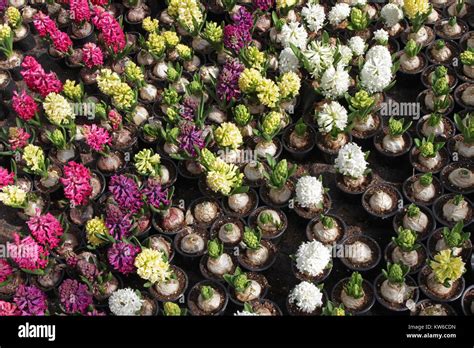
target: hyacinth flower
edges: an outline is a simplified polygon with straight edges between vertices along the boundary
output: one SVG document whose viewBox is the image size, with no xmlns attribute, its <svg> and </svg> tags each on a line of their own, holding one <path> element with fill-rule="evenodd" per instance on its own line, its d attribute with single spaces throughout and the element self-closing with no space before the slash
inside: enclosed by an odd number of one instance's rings
<svg viewBox="0 0 474 348">
<path fill-rule="evenodd" d="M 82 53 L 84 64 L 88 69 L 94 69 L 99 67 L 103 65 L 104 60 L 103 53 L 100 47 L 95 44 L 96 43 L 90 43 L 90 42 L 83 45 L 82 49 Z"/>
<path fill-rule="evenodd" d="M 143 205 L 142 195 L 136 182 L 133 178 L 123 175 L 114 175 L 111 179 L 109 185 L 109 190 L 112 194 L 115 201 L 116 201 L 120 208 L 133 214 L 139 212 Z"/>
<path fill-rule="evenodd" d="M 52 214 L 48 213 L 44 215 L 38 215 L 31 217 L 27 222 L 28 227 L 30 230 L 31 234 L 38 243 L 44 247 L 48 249 L 52 249 L 59 246 L 63 232 L 64 232 L 60 222 L 52 215 Z"/>
<path fill-rule="evenodd" d="M 240 172 L 238 167 L 233 164 L 226 163 L 221 158 L 217 157 L 207 149 L 205 147 L 201 152 L 199 163 L 206 169 L 206 182 L 208 186 L 212 191 L 220 193 L 227 196 L 239 193 L 244 193 L 248 191 L 248 186 L 242 186 L 243 180 L 243 174 Z"/>
<path fill-rule="evenodd" d="M 76 280 L 71 279 L 67 279 L 59 286 L 59 298 L 60 302 L 67 314 L 85 314 L 88 308 L 93 302 L 93 298 L 91 293 L 86 285 L 81 283 Z"/>
<path fill-rule="evenodd" d="M 64 176 L 60 180 L 64 187 L 64 193 L 66 198 L 70 200 L 73 205 L 76 206 L 86 205 L 88 202 L 93 190 L 92 186 L 90 182 L 91 178 L 91 174 L 89 169 L 82 164 L 71 161 L 63 167 Z"/>
<path fill-rule="evenodd" d="M 18 310 L 22 316 L 41 316 L 49 314 L 48 307 L 48 303 L 47 296 L 44 292 L 34 285 L 26 286 L 21 284 L 18 288 L 13 298 Z"/>
<path fill-rule="evenodd" d="M 172 201 L 172 197 L 174 192 L 174 187 L 167 189 L 162 186 L 159 182 L 153 181 L 147 181 L 146 187 L 142 191 L 144 199 L 152 211 L 162 213 L 167 210 L 168 210 L 171 205 Z"/>
<path fill-rule="evenodd" d="M 31 235 L 23 238 L 17 233 L 14 233 L 12 242 L 7 242 L 7 250 L 12 260 L 24 271 L 28 273 L 39 274 L 39 275 L 44 274 L 44 271 L 47 266 L 49 261 L 48 258 L 49 255 L 45 248 L 38 243 Z"/>
<path fill-rule="evenodd" d="M 108 249 L 107 253 L 107 257 L 109 262 L 114 269 L 120 273 L 126 275 L 131 273 L 135 271 L 136 267 L 134 265 L 136 257 L 141 250 L 141 248 L 132 244 L 127 242 L 120 241 L 115 243 Z"/>
<path fill-rule="evenodd" d="M 44 98 L 51 93 L 60 93 L 63 87 L 61 81 L 57 77 L 55 73 L 46 73 L 40 64 L 31 56 L 26 56 L 21 65 L 23 69 L 21 73 L 26 84 L 31 91 L 38 93 Z"/>
<path fill-rule="evenodd" d="M 13 54 L 13 39 L 14 35 L 13 31 L 8 24 L 0 24 L 0 51 L 8 58 L 10 58 Z"/>
<path fill-rule="evenodd" d="M 120 110 L 130 111 L 133 110 L 137 102 L 137 91 L 133 89 L 126 83 L 121 81 L 120 77 L 117 73 L 113 72 L 109 69 L 102 69 L 99 74 L 97 78 L 97 82 L 98 86 L 102 93 L 106 94 L 112 98 L 112 102 L 115 107 Z"/>
<path fill-rule="evenodd" d="M 89 21 L 91 17 L 91 12 L 89 6 L 88 0 L 71 0 L 69 1 L 70 13 L 71 19 L 73 20 L 74 24 L 80 26 L 78 27 L 83 27 L 84 23 Z"/>
<path fill-rule="evenodd" d="M 223 47 L 223 39 L 224 35 L 223 28 L 223 24 L 220 25 L 216 23 L 211 21 L 207 21 L 205 26 L 200 34 L 203 39 L 210 43 L 213 48 L 217 51 L 222 51 Z"/>
<path fill-rule="evenodd" d="M 67 79 L 64 84 L 63 87 L 63 95 L 68 99 L 74 102 L 81 102 L 84 96 L 84 88 L 82 82 L 78 83 L 75 81 Z"/>
<path fill-rule="evenodd" d="M 22 149 L 28 144 L 28 140 L 29 140 L 31 136 L 24 128 L 14 127 L 10 127 L 8 130 L 8 143 L 10 147 L 10 149 L 14 152 L 18 150 Z"/>
<path fill-rule="evenodd" d="M 111 204 L 106 207 L 106 213 L 105 224 L 113 238 L 119 240 L 129 237 L 132 229 L 132 221 L 131 214 L 128 213 L 126 214 L 116 205 Z"/>
<path fill-rule="evenodd" d="M 119 22 L 108 12 L 103 8 L 95 5 L 92 17 L 92 22 L 99 31 L 101 32 L 104 45 L 109 54 L 113 59 L 115 61 L 119 60 L 130 53 L 131 45 L 126 45 L 125 35 Z"/>
<path fill-rule="evenodd" d="M 219 100 L 222 100 L 227 102 L 238 99 L 240 97 L 241 93 L 239 86 L 239 79 L 241 74 L 244 70 L 244 66 L 236 59 L 228 60 L 222 69 L 217 80 L 216 87 L 217 96 Z"/>
<path fill-rule="evenodd" d="M 108 146 L 111 142 L 112 138 L 109 133 L 105 128 L 97 126 L 95 123 L 91 125 L 84 125 L 82 131 L 86 141 L 87 145 L 93 150 L 105 156 L 108 150 Z"/>
<path fill-rule="evenodd" d="M 14 172 L 9 172 L 6 168 L 0 167 L 0 189 L 1 189 L 6 186 L 14 184 L 15 176 Z"/>
<path fill-rule="evenodd" d="M 41 147 L 31 144 L 29 144 L 23 149 L 22 158 L 26 163 L 24 170 L 32 174 L 38 175 L 44 178 L 48 176 L 48 169 L 50 161 L 45 156 L 43 149 Z"/>
<path fill-rule="evenodd" d="M 137 171 L 140 175 L 154 177 L 161 175 L 161 167 L 160 162 L 161 158 L 159 154 L 155 153 L 152 149 L 144 149 L 134 155 L 134 165 Z"/>
<path fill-rule="evenodd" d="M 16 90 L 13 94 L 12 101 L 12 105 L 13 109 L 20 119 L 34 126 L 41 127 L 41 122 L 37 114 L 38 110 L 38 105 L 34 99 L 34 98 L 29 95 L 23 90 L 19 94 Z"/>
<path fill-rule="evenodd" d="M 205 16 L 202 11 L 201 7 L 202 7 L 201 3 L 197 0 L 170 0 L 168 4 L 168 14 L 175 19 L 178 24 L 193 37 L 197 36 L 202 29 L 205 22 Z"/>
</svg>

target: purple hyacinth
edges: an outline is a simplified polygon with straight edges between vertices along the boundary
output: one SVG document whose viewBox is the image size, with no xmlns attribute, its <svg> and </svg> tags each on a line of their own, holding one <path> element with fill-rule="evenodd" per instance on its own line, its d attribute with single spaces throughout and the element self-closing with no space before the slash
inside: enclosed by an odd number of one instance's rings
<svg viewBox="0 0 474 348">
<path fill-rule="evenodd" d="M 225 64 L 218 78 L 217 85 L 217 93 L 218 97 L 222 100 L 230 101 L 239 97 L 240 97 L 240 91 L 238 83 L 240 76 L 245 67 L 236 59 L 229 59 Z"/>
<path fill-rule="evenodd" d="M 241 6 L 237 12 L 233 15 L 232 14 L 232 18 L 234 25 L 240 28 L 240 30 L 250 32 L 251 28 L 253 27 L 254 21 L 252 14 L 243 6 Z"/>
<path fill-rule="evenodd" d="M 20 285 L 17 290 L 14 296 L 14 301 L 23 316 L 41 316 L 45 315 L 48 308 L 47 298 L 46 294 L 34 285 L 30 286 Z"/>
<path fill-rule="evenodd" d="M 266 11 L 270 9 L 274 4 L 274 0 L 254 0 L 254 5 L 259 9 L 263 11 Z"/>
<path fill-rule="evenodd" d="M 111 204 L 106 207 L 106 216 L 105 223 L 110 233 L 114 238 L 119 240 L 130 235 L 130 232 L 132 224 L 130 214 L 124 214 L 118 206 Z"/>
<path fill-rule="evenodd" d="M 224 28 L 224 45 L 226 48 L 238 53 L 244 47 L 249 44 L 252 39 L 250 31 L 240 27 L 237 25 L 226 25 Z"/>
<path fill-rule="evenodd" d="M 141 208 L 143 204 L 141 194 L 138 187 L 137 183 L 131 178 L 124 175 L 114 175 L 111 179 L 109 186 L 109 189 L 120 208 L 125 211 L 129 212 L 133 214 L 138 212 Z"/>
<path fill-rule="evenodd" d="M 192 123 L 188 123 L 181 127 L 180 135 L 178 136 L 179 148 L 184 151 L 188 153 L 191 157 L 196 157 L 197 155 L 195 148 L 195 146 L 200 149 L 203 149 L 205 145 L 205 142 L 203 138 L 203 132 Z"/>
<path fill-rule="evenodd" d="M 8 0 L 0 0 L 0 12 L 3 12 L 8 6 Z"/>
<path fill-rule="evenodd" d="M 154 207 L 158 209 L 160 208 L 161 204 L 167 205 L 171 202 L 168 199 L 168 189 L 164 189 L 159 182 L 148 182 L 146 187 L 143 191 L 143 195 L 144 194 L 148 203 Z"/>
<path fill-rule="evenodd" d="M 140 247 L 127 243 L 123 242 L 119 242 L 112 245 L 109 249 L 107 253 L 108 258 L 109 262 L 115 270 L 123 274 L 127 274 L 132 273 L 135 269 L 134 263 L 136 255 L 140 252 Z"/>
<path fill-rule="evenodd" d="M 76 313 L 85 314 L 89 306 L 92 304 L 93 300 L 92 295 L 89 291 L 87 286 L 81 283 L 76 280 L 71 279 L 67 279 L 59 286 L 59 294 L 60 302 L 67 314 L 74 314 Z"/>
<path fill-rule="evenodd" d="M 179 109 L 180 116 L 185 119 L 191 121 L 194 119 L 195 113 L 198 107 L 198 102 L 194 99 L 189 97 L 185 97 Z"/>
<path fill-rule="evenodd" d="M 83 259 L 79 259 L 76 264 L 76 267 L 79 273 L 84 277 L 90 282 L 93 282 L 97 276 L 98 276 L 99 272 L 95 264 L 92 263 L 87 260 Z"/>
</svg>

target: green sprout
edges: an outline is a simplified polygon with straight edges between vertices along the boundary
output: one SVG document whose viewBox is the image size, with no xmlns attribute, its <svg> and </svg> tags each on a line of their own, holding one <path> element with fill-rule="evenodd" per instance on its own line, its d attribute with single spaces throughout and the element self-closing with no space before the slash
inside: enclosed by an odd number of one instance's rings
<svg viewBox="0 0 474 348">
<path fill-rule="evenodd" d="M 429 172 L 424 174 L 420 177 L 420 184 L 425 187 L 426 187 L 432 184 L 433 178 L 432 174 L 433 173 Z"/>
<path fill-rule="evenodd" d="M 344 286 L 344 290 L 347 295 L 355 299 L 358 299 L 363 297 L 364 296 L 364 292 L 362 284 L 363 283 L 363 279 L 360 273 L 357 272 L 353 272 L 349 280 Z"/>
<path fill-rule="evenodd" d="M 224 250 L 223 245 L 218 239 L 213 239 L 208 242 L 208 254 L 210 258 L 216 259 L 222 255 Z"/>
<path fill-rule="evenodd" d="M 250 286 L 251 282 L 252 281 L 248 279 L 247 274 L 242 271 L 239 267 L 237 267 L 233 275 L 227 274 L 226 273 L 223 277 L 224 279 L 230 286 L 234 288 L 236 292 L 242 293 L 243 292 Z"/>
<path fill-rule="evenodd" d="M 415 145 L 418 149 L 423 157 L 427 158 L 431 158 L 436 156 L 439 151 L 445 144 L 445 142 L 434 142 L 434 134 L 430 134 L 429 138 L 424 138 L 421 140 L 417 138 L 414 140 L 415 144 Z"/>
<path fill-rule="evenodd" d="M 461 132 L 463 136 L 463 141 L 468 144 L 473 144 L 474 142 L 474 116 L 470 113 L 466 116 L 464 120 L 462 120 L 459 114 L 455 113 L 454 115 L 454 119 L 456 124 L 458 128 Z"/>
<path fill-rule="evenodd" d="M 404 119 L 396 120 L 395 118 L 391 117 L 390 116 L 389 123 L 389 128 L 388 126 L 389 133 L 391 137 L 398 137 L 404 134 L 410 127 L 412 123 L 412 121 L 410 121 L 406 123 Z"/>
<path fill-rule="evenodd" d="M 261 232 L 259 228 L 254 229 L 247 227 L 246 226 L 244 232 L 243 237 L 243 241 L 248 248 L 251 249 L 255 250 L 260 248 L 261 238 Z"/>
<path fill-rule="evenodd" d="M 392 237 L 392 239 L 393 243 L 397 246 L 404 252 L 410 252 L 419 248 L 420 246 L 421 245 L 416 243 L 417 239 L 418 238 L 417 233 L 410 229 L 404 229 L 404 228 L 400 226 L 399 228 L 397 237 Z"/>
<path fill-rule="evenodd" d="M 322 315 L 325 316 L 345 316 L 346 312 L 343 304 L 342 303 L 337 306 L 331 301 L 327 301 L 326 307 L 325 305 L 322 310 Z"/>
<path fill-rule="evenodd" d="M 444 240 L 446 244 L 450 248 L 462 248 L 465 242 L 469 240 L 471 234 L 467 232 L 463 232 L 464 225 L 462 221 L 458 221 L 452 229 L 444 226 L 442 234 Z"/>
<path fill-rule="evenodd" d="M 410 39 L 407 43 L 404 49 L 405 54 L 410 58 L 416 57 L 420 52 L 423 46 L 421 44 L 417 44 L 413 39 Z"/>
<path fill-rule="evenodd" d="M 392 263 L 387 263 L 387 270 L 382 270 L 382 273 L 387 280 L 392 284 L 402 284 L 405 282 L 405 278 L 409 271 L 410 267 L 403 264 L 399 263 L 390 264 Z"/>
<path fill-rule="evenodd" d="M 200 290 L 200 293 L 202 297 L 204 300 L 208 300 L 212 298 L 214 294 L 214 289 L 210 286 L 202 286 Z"/>
<path fill-rule="evenodd" d="M 266 169 L 263 173 L 269 187 L 273 188 L 278 190 L 283 188 L 286 184 L 290 177 L 296 172 L 297 166 L 295 165 L 288 166 L 286 159 L 284 159 L 278 162 L 271 156 L 267 154 L 267 161 L 270 169 L 267 171 Z"/>
</svg>

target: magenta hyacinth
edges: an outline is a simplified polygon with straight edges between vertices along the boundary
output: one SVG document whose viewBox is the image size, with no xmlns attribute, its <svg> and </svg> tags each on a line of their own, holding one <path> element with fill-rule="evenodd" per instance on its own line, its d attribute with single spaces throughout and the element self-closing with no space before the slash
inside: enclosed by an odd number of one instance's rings
<svg viewBox="0 0 474 348">
<path fill-rule="evenodd" d="M 142 200 L 142 196 L 139 190 L 137 183 L 131 178 L 124 175 L 114 175 L 111 179 L 109 186 L 109 189 L 120 208 L 125 211 L 129 212 L 133 214 L 137 213 L 141 208 L 143 204 Z"/>
<path fill-rule="evenodd" d="M 216 88 L 218 97 L 222 100 L 230 101 L 240 97 L 240 90 L 238 84 L 239 79 L 240 75 L 244 69 L 244 66 L 235 59 L 231 59 L 227 61 L 219 75 Z"/>
<path fill-rule="evenodd" d="M 93 300 L 92 295 L 89 291 L 87 286 L 81 283 L 76 280 L 71 279 L 67 279 L 59 286 L 59 292 L 60 302 L 67 314 L 73 314 L 85 314 L 87 308 L 91 305 Z"/>
<path fill-rule="evenodd" d="M 0 261 L 0 283 L 2 283 L 8 280 L 8 279 L 13 273 L 13 269 L 6 259 L 1 258 Z"/>
<path fill-rule="evenodd" d="M 13 172 L 9 173 L 7 169 L 2 167 L 0 167 L 0 189 L 4 187 L 5 186 L 10 185 L 14 183 L 14 174 Z"/>
<path fill-rule="evenodd" d="M 82 50 L 84 63 L 87 68 L 91 69 L 95 67 L 100 66 L 103 64 L 103 54 L 101 49 L 95 44 L 90 42 L 83 45 Z"/>
<path fill-rule="evenodd" d="M 267 11 L 274 6 L 274 0 L 254 0 L 254 3 L 255 7 L 263 11 Z"/>
<path fill-rule="evenodd" d="M 232 15 L 232 19 L 234 23 L 234 25 L 240 28 L 240 30 L 244 31 L 248 31 L 249 33 L 253 26 L 254 20 L 252 14 L 243 6 L 241 6 L 238 11 L 234 14 Z"/>
<path fill-rule="evenodd" d="M 110 233 L 115 239 L 120 240 L 125 237 L 125 238 L 129 237 L 131 231 L 132 223 L 130 214 L 124 214 L 119 207 L 111 204 L 106 207 L 106 216 L 105 223 Z"/>
<path fill-rule="evenodd" d="M 95 124 L 90 125 L 84 125 L 83 129 L 83 133 L 85 137 L 87 144 L 94 150 L 99 152 L 104 150 L 105 146 L 109 144 L 112 140 L 112 139 L 108 131 L 104 128 L 100 127 Z"/>
<path fill-rule="evenodd" d="M 19 93 L 15 91 L 13 94 L 12 102 L 12 106 L 17 115 L 24 121 L 28 121 L 34 118 L 36 113 L 38 110 L 38 106 L 34 99 L 30 96 L 24 91 L 22 91 Z"/>
<path fill-rule="evenodd" d="M 169 205 L 170 201 L 168 199 L 168 189 L 164 189 L 158 182 L 148 182 L 147 185 L 143 191 L 143 193 L 146 198 L 147 202 L 155 208 L 159 209 L 161 205 Z"/>
<path fill-rule="evenodd" d="M 69 199 L 74 205 L 79 206 L 87 204 L 90 196 L 93 190 L 92 186 L 90 182 L 91 176 L 90 170 L 82 164 L 71 161 L 63 167 L 64 173 L 64 177 L 60 179 L 61 182 L 64 186 L 64 191 L 65 197 Z"/>
<path fill-rule="evenodd" d="M 184 151 L 192 157 L 196 157 L 197 155 L 195 148 L 196 147 L 200 149 L 204 148 L 205 144 L 205 141 L 203 137 L 203 132 L 193 124 L 189 123 L 182 126 L 180 134 L 178 137 L 179 148 Z"/>
<path fill-rule="evenodd" d="M 47 248 L 53 248 L 57 247 L 60 243 L 60 239 L 63 233 L 63 229 L 59 221 L 51 214 L 47 212 L 47 214 L 40 216 L 40 215 L 31 217 L 27 222 L 27 224 L 30 230 L 32 235 L 38 243 Z"/>
<path fill-rule="evenodd" d="M 7 316 L 17 316 L 20 314 L 16 305 L 16 304 L 0 300 L 0 317 Z"/>
<path fill-rule="evenodd" d="M 115 270 L 123 274 L 127 274 L 132 273 L 135 269 L 134 263 L 136 255 L 140 252 L 140 247 L 124 242 L 119 242 L 112 245 L 109 249 L 107 253 L 108 258 L 109 262 Z"/>
<path fill-rule="evenodd" d="M 39 93 L 43 98 L 47 96 L 50 92 L 61 93 L 63 86 L 60 80 L 58 79 L 56 74 L 52 72 L 47 74 L 42 67 L 33 56 L 26 56 L 23 61 L 21 65 L 24 70 L 20 72 L 26 84 L 31 91 Z"/>
<path fill-rule="evenodd" d="M 79 23 L 86 21 L 89 21 L 91 17 L 91 12 L 89 6 L 88 0 L 70 0 L 70 14 L 71 18 L 74 22 Z"/>
<path fill-rule="evenodd" d="M 93 23 L 100 32 L 101 30 L 102 39 L 107 47 L 110 47 L 113 52 L 117 53 L 121 51 L 125 48 L 126 42 L 125 35 L 119 23 L 113 16 L 102 7 L 96 6 L 94 9 L 94 14 L 92 18 Z"/>
<path fill-rule="evenodd" d="M 252 39 L 249 31 L 241 28 L 237 25 L 226 25 L 224 28 L 224 45 L 226 48 L 238 53 L 241 49 L 248 45 Z"/>
<path fill-rule="evenodd" d="M 39 244 L 30 236 L 25 237 L 21 239 L 20 235 L 14 232 L 13 237 L 13 242 L 7 242 L 7 249 L 9 254 L 12 259 L 20 268 L 25 269 L 32 271 L 43 269 L 45 269 L 48 264 L 48 255 L 44 248 Z"/>
<path fill-rule="evenodd" d="M 41 316 L 45 315 L 48 309 L 48 305 L 47 298 L 46 294 L 34 285 L 30 286 L 26 286 L 22 284 L 18 288 L 15 294 L 13 299 L 19 310 L 22 316 Z"/>
<path fill-rule="evenodd" d="M 181 117 L 189 121 L 193 121 L 197 108 L 198 110 L 198 102 L 194 99 L 189 97 L 185 97 L 182 103 L 179 108 L 179 112 Z"/>
</svg>

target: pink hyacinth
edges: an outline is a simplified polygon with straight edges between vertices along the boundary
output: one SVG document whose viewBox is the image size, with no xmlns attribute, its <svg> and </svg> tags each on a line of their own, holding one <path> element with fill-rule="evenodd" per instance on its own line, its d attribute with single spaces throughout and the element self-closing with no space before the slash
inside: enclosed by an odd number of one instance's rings
<svg viewBox="0 0 474 348">
<path fill-rule="evenodd" d="M 0 189 L 8 185 L 10 185 L 14 183 L 14 174 L 13 172 L 9 173 L 7 169 L 2 167 L 0 167 Z"/>
<path fill-rule="evenodd" d="M 63 233 L 63 229 L 59 221 L 51 214 L 47 213 L 48 214 L 34 216 L 29 219 L 27 223 L 32 235 L 38 243 L 47 248 L 53 248 L 57 247 L 60 243 L 60 239 Z"/>
<path fill-rule="evenodd" d="M 63 53 L 67 53 L 72 47 L 72 41 L 68 35 L 68 34 L 59 30 L 57 30 L 50 35 L 50 37 L 56 50 Z"/>
<path fill-rule="evenodd" d="M 20 235 L 14 232 L 13 237 L 13 243 L 7 242 L 7 250 L 11 258 L 20 268 L 29 270 L 33 271 L 38 270 L 44 270 L 48 264 L 48 255 L 44 248 L 40 245 L 30 236 L 21 239 Z"/>
<path fill-rule="evenodd" d="M 108 132 L 105 128 L 99 127 L 95 124 L 90 125 L 85 125 L 83 128 L 83 133 L 86 139 L 86 143 L 94 150 L 99 152 L 104 150 L 105 145 L 110 144 L 112 138 Z"/>
<path fill-rule="evenodd" d="M 93 189 L 90 183 L 91 175 L 90 171 L 82 164 L 71 161 L 63 168 L 64 173 L 64 177 L 60 179 L 61 183 L 64 185 L 64 189 L 65 197 L 69 199 L 73 204 L 77 206 L 84 205 L 87 203 L 89 198 L 92 193 Z"/>
<path fill-rule="evenodd" d="M 24 70 L 20 72 L 26 84 L 31 91 L 39 93 L 43 98 L 47 96 L 50 92 L 60 93 L 63 87 L 61 81 L 57 79 L 56 73 L 46 73 L 40 64 L 36 60 L 33 56 L 28 56 L 23 59 L 22 66 Z"/>
<path fill-rule="evenodd" d="M 33 23 L 40 37 L 44 37 L 58 30 L 58 29 L 54 20 L 53 20 L 47 15 L 40 11 L 40 12 L 36 13 L 33 18 Z"/>
<path fill-rule="evenodd" d="M 6 259 L 0 259 L 0 283 L 7 281 L 7 280 L 13 273 L 13 269 Z"/>
<path fill-rule="evenodd" d="M 19 314 L 19 312 L 17 306 L 13 303 L 8 302 L 0 300 L 0 316 L 18 316 Z"/>
<path fill-rule="evenodd" d="M 90 1 L 92 5 L 97 6 L 103 6 L 108 4 L 109 0 L 92 0 Z"/>
<path fill-rule="evenodd" d="M 21 119 L 25 121 L 28 121 L 34 118 L 36 113 L 38 110 L 38 106 L 34 99 L 24 91 L 21 91 L 19 95 L 15 90 L 13 95 L 12 102 L 12 106 L 14 110 Z"/>
<path fill-rule="evenodd" d="M 109 111 L 108 115 L 108 119 L 111 125 L 113 130 L 117 130 L 119 129 L 122 122 L 122 116 L 114 109 L 113 109 Z"/>
<path fill-rule="evenodd" d="M 96 27 L 102 34 L 102 38 L 106 46 L 111 48 L 114 53 L 117 53 L 121 51 L 125 48 L 126 42 L 125 36 L 123 31 L 120 25 L 114 17 L 102 7 L 96 6 L 94 9 L 94 14 L 92 18 L 93 23 Z"/>
<path fill-rule="evenodd" d="M 254 5 L 259 9 L 263 11 L 267 11 L 268 10 L 272 7 L 274 6 L 274 0 L 254 0 Z"/>
<path fill-rule="evenodd" d="M 9 129 L 9 138 L 8 140 L 11 150 L 15 151 L 16 150 L 24 148 L 28 143 L 28 139 L 30 138 L 30 134 L 26 132 L 23 128 L 13 127 Z"/>
<path fill-rule="evenodd" d="M 87 43 L 83 46 L 82 50 L 84 63 L 87 68 L 91 69 L 95 67 L 100 66 L 103 64 L 103 54 L 101 49 L 96 44 L 92 43 Z"/>
<path fill-rule="evenodd" d="M 89 7 L 88 0 L 70 0 L 69 5 L 70 3 L 70 12 L 71 18 L 74 22 L 79 23 L 81 23 L 85 21 L 89 21 L 91 17 L 91 12 Z"/>
</svg>

